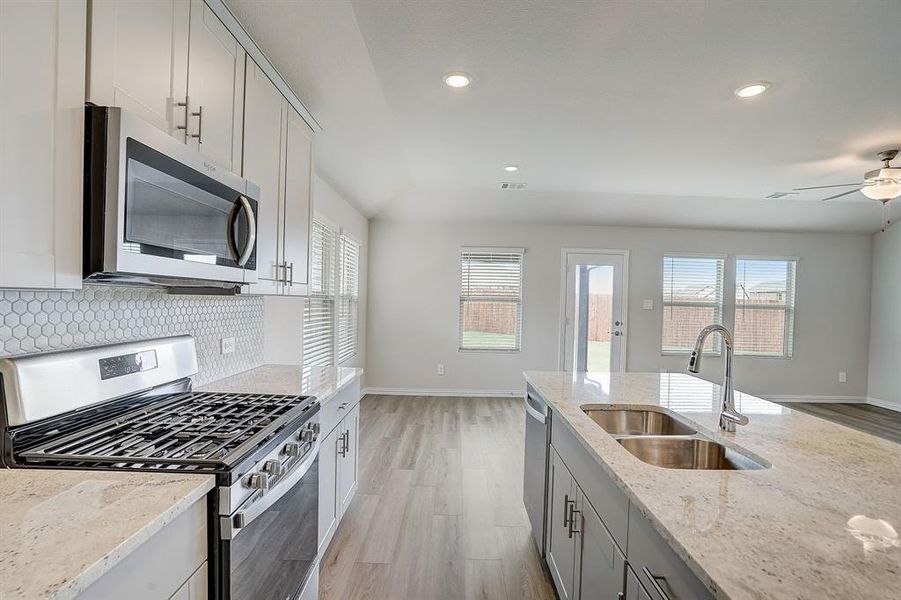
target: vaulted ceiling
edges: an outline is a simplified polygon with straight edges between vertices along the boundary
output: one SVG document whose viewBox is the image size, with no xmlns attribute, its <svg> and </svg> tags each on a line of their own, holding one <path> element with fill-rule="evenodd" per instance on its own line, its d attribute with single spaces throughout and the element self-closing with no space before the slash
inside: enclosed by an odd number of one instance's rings
<svg viewBox="0 0 901 600">
<path fill-rule="evenodd" d="M 226 0 L 231 8 L 323 125 L 317 148 L 317 171 L 368 216 L 387 219 L 502 220 L 536 222 L 673 225 L 760 229 L 875 231 L 880 223 L 879 204 L 858 194 L 821 204 L 824 193 L 807 193 L 774 200 L 764 196 L 796 187 L 851 182 L 878 165 L 876 151 L 901 145 L 901 34 L 901 2 L 794 1 L 778 2 L 609 2 L 405 1 L 307 2 Z M 739 99 L 732 93 L 741 83 L 761 79 L 773 82 L 770 91 L 754 99 Z M 473 85 L 458 91 L 444 86 L 441 76 L 457 69 L 473 75 Z M 526 182 L 521 192 L 498 189 L 502 181 Z M 501 169 L 512 162 L 522 168 L 512 176 Z"/>
</svg>

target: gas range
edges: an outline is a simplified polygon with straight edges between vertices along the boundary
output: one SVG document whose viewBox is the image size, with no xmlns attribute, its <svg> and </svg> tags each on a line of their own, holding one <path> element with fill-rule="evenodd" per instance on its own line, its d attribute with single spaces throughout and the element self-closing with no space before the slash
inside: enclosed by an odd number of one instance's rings
<svg viewBox="0 0 901 600">
<path fill-rule="evenodd" d="M 280 585 L 272 588 L 272 598 L 292 597 L 304 584 L 317 557 L 319 408 L 316 397 L 245 393 L 193 392 L 190 378 L 197 370 L 193 337 L 176 337 L 0 360 L 0 437 L 2 465 L 13 468 L 88 469 L 208 473 L 216 476 L 217 486 L 208 498 L 211 539 L 210 597 L 230 600 L 259 599 L 260 588 L 254 583 L 262 559 L 249 544 L 265 549 L 269 535 L 275 547 L 286 531 L 296 531 L 297 547 L 291 550 L 290 572 L 279 573 Z M 270 552 L 271 570 L 286 569 L 277 547 Z M 235 557 L 256 555 L 252 568 Z M 269 518 L 254 522 L 269 509 Z"/>
</svg>

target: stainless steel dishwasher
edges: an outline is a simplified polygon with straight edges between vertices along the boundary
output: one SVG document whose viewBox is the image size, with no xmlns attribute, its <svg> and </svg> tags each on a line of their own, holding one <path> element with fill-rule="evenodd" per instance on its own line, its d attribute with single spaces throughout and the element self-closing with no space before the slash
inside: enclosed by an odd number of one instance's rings
<svg viewBox="0 0 901 600">
<path fill-rule="evenodd" d="M 525 444 L 523 498 L 533 536 L 541 556 L 545 557 L 545 530 L 547 475 L 549 432 L 549 415 L 548 406 L 540 396 L 529 385 L 524 400 L 526 426 L 525 427 Z"/>
</svg>

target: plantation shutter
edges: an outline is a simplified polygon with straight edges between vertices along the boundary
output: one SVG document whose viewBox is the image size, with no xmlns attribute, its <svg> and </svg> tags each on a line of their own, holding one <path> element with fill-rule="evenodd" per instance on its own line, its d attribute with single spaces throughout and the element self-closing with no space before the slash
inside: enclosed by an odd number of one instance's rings
<svg viewBox="0 0 901 600">
<path fill-rule="evenodd" d="M 335 278 L 337 246 L 337 232 L 326 224 L 315 219 L 312 226 L 310 294 L 305 301 L 304 316 L 303 363 L 307 365 L 335 365 L 335 301 L 336 285 Z"/>
<path fill-rule="evenodd" d="M 357 342 L 359 294 L 359 278 L 360 244 L 342 233 L 339 244 L 339 283 L 338 336 L 338 364 L 357 354 Z"/>
<path fill-rule="evenodd" d="M 462 248 L 461 253 L 461 292 L 459 306 L 459 350 L 506 351 L 519 351 L 521 347 L 523 249 Z"/>
<path fill-rule="evenodd" d="M 723 257 L 706 257 L 665 255 L 663 265 L 663 287 L 662 352 L 667 353 L 686 353 L 692 350 L 698 334 L 702 328 L 713 323 L 723 324 L 723 285 L 724 261 Z M 711 336 L 705 345 L 705 352 L 719 353 L 721 341 L 719 336 Z"/>
<path fill-rule="evenodd" d="M 796 259 L 768 259 L 738 258 L 736 262 L 735 350 L 737 354 L 791 358 L 793 349 L 793 329 L 795 309 L 795 297 Z"/>
</svg>

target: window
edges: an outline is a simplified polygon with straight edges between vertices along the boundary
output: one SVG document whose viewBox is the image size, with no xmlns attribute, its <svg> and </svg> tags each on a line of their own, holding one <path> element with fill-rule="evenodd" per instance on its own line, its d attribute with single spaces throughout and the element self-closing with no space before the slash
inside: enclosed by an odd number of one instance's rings
<svg viewBox="0 0 901 600">
<path fill-rule="evenodd" d="M 459 309 L 459 350 L 498 351 L 519 351 L 521 347 L 522 283 L 523 249 L 463 248 L 461 252 L 461 291 Z"/>
<path fill-rule="evenodd" d="M 723 257 L 706 257 L 666 255 L 663 264 L 663 299 L 662 352 L 667 353 L 686 353 L 692 350 L 698 334 L 703 327 L 713 323 L 721 324 L 723 315 L 723 283 L 724 261 Z M 705 352 L 719 353 L 721 342 L 719 336 L 710 336 L 705 345 Z"/>
<path fill-rule="evenodd" d="M 337 362 L 341 363 L 355 355 L 357 351 L 358 312 L 359 296 L 359 278 L 360 244 L 345 234 L 341 234 L 339 240 L 339 273 L 338 326 L 338 349 Z"/>
<path fill-rule="evenodd" d="M 311 252 L 311 271 L 309 295 L 305 300 L 304 315 L 303 362 L 306 365 L 335 365 L 335 299 L 336 287 L 335 282 L 337 243 L 337 231 L 319 220 L 314 220 L 312 227 Z"/>
<path fill-rule="evenodd" d="M 792 354 L 795 298 L 796 259 L 762 259 L 740 258 L 736 260 L 735 354 L 790 358 Z"/>
</svg>

